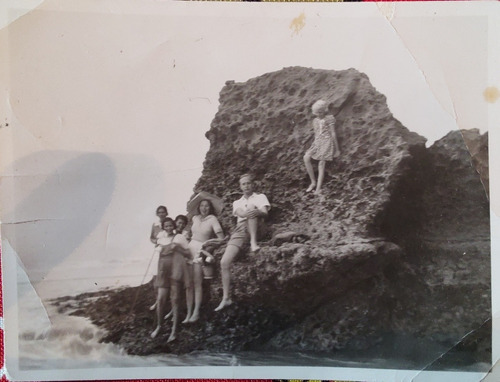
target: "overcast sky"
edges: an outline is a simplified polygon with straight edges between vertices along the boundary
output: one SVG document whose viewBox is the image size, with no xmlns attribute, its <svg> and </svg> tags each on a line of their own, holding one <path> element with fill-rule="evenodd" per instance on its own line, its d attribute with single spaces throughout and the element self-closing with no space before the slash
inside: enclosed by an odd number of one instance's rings
<svg viewBox="0 0 500 382">
<path fill-rule="evenodd" d="M 86 224 L 78 227 L 81 237 L 58 236 L 54 242 L 64 247 L 64 255 L 49 265 L 51 277 L 64 277 L 68 268 L 102 261 L 147 258 L 151 249 L 148 237 L 156 206 L 164 203 L 172 216 L 182 212 L 201 171 L 208 144 L 205 135 L 218 108 L 218 95 L 227 80 L 241 81 L 289 66 L 341 70 L 353 67 L 367 74 L 377 90 L 384 94 L 395 117 L 411 130 L 425 136 L 430 143 L 457 128 L 487 130 L 487 106 L 482 94 L 487 85 L 487 25 L 483 17 L 450 17 L 441 10 L 428 17 L 429 11 L 414 12 L 410 17 L 398 8 L 344 4 L 341 8 L 319 3 L 313 9 L 304 4 L 269 4 L 265 9 L 248 4 L 166 3 L 158 2 L 110 1 L 100 2 L 46 1 L 34 11 L 18 18 L 0 32 L 0 46 L 6 65 L 0 66 L 1 100 L 0 109 L 10 126 L 0 129 L 2 144 L 2 170 L 4 174 L 31 176 L 3 178 L 3 223 L 48 218 L 59 219 L 61 227 L 70 218 Z M 12 246 L 35 268 L 43 267 L 43 249 L 35 249 L 39 230 L 28 231 L 32 245 L 23 240 Z M 87 173 L 80 181 L 70 178 L 71 169 L 94 168 L 95 163 L 107 163 L 104 171 Z M 65 197 L 57 193 L 96 199 L 84 203 L 76 199 L 65 204 L 67 210 L 54 207 Z M 99 192 L 94 192 L 93 181 L 101 185 Z M 16 225 L 17 233 L 25 229 L 25 225 Z M 50 257 L 58 251 L 52 245 Z"/>
</svg>

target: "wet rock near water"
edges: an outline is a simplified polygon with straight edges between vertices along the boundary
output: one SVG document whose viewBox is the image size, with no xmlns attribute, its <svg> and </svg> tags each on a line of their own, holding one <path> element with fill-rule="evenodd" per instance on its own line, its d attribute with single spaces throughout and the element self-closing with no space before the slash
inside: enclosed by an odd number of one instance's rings
<svg viewBox="0 0 500 382">
<path fill-rule="evenodd" d="M 52 304 L 60 307 L 62 313 L 87 317 L 96 325 L 105 329 L 107 333 L 100 341 L 120 344 L 129 354 L 140 355 L 163 353 L 183 354 L 199 350 L 228 351 L 259 349 L 271 336 L 289 326 L 292 322 L 290 318 L 277 312 L 272 312 L 241 302 L 237 302 L 218 313 L 213 311 L 219 302 L 210 297 L 210 284 L 205 280 L 205 306 L 198 323 L 180 324 L 177 339 L 171 343 L 167 343 L 172 323 L 170 319 L 165 322 L 161 331 L 157 338 L 151 339 L 150 335 L 156 325 L 156 313 L 148 309 L 156 298 L 153 282 L 137 287 L 125 288 L 114 291 L 107 291 L 103 297 L 102 291 L 78 296 L 53 300 Z M 180 316 L 182 320 L 185 316 L 185 307 L 181 306 Z"/>
<path fill-rule="evenodd" d="M 226 207 L 219 218 L 227 233 L 234 225 L 230 204 L 241 195 L 238 182 L 240 174 L 249 172 L 256 176 L 258 191 L 265 193 L 272 205 L 258 254 L 242 253 L 233 265 L 233 298 L 237 303 L 219 313 L 212 312 L 222 294 L 220 276 L 205 285 L 204 306 L 200 323 L 182 326 L 176 341 L 166 345 L 169 323 L 157 339 L 151 340 L 148 335 L 154 326 L 154 316 L 147 308 L 155 300 L 152 285 L 107 292 L 97 299 L 83 298 L 73 312 L 91 318 L 94 323 L 109 330 L 105 340 L 120 344 L 131 354 L 147 354 L 164 352 L 185 353 L 197 350 L 230 351 L 253 349 L 330 352 L 346 349 L 365 351 L 385 341 L 388 334 L 400 338 L 410 337 L 443 344 L 456 343 L 468 332 L 481 328 L 479 342 L 472 359 L 490 361 L 489 329 L 483 325 L 491 316 L 490 295 L 490 246 L 487 189 L 488 180 L 487 137 L 476 130 L 452 132 L 426 149 L 424 138 L 404 127 L 390 112 L 385 97 L 372 86 L 367 76 L 355 70 L 331 71 L 292 67 L 251 79 L 244 83 L 227 82 L 220 94 L 220 107 L 206 135 L 211 144 L 203 165 L 203 172 L 193 192 L 208 191 L 223 198 Z M 318 99 L 326 100 L 335 119 L 341 154 L 327 166 L 322 196 L 305 193 L 309 181 L 301 158 L 313 140 L 311 105 Z M 391 349 L 393 357 L 407 353 L 400 347 Z M 222 248 L 215 252 L 219 260 Z"/>
</svg>

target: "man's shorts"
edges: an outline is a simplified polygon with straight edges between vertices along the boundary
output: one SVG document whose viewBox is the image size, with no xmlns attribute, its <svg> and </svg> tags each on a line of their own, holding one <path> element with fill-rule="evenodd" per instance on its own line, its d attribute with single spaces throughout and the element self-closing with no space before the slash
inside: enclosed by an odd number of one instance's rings
<svg viewBox="0 0 500 382">
<path fill-rule="evenodd" d="M 242 222 L 238 223 L 232 233 L 227 245 L 233 245 L 237 247 L 241 250 L 241 249 L 245 249 L 249 246 L 250 242 L 250 236 L 248 232 L 248 228 L 247 221 Z M 263 221 L 260 217 L 258 220 L 257 233 L 257 240 L 262 236 L 263 226 Z"/>
<path fill-rule="evenodd" d="M 233 245 L 241 249 L 246 247 L 247 246 L 248 246 L 250 240 L 250 236 L 248 232 L 247 224 L 246 220 L 242 222 L 238 223 L 232 233 L 227 245 Z"/>
</svg>

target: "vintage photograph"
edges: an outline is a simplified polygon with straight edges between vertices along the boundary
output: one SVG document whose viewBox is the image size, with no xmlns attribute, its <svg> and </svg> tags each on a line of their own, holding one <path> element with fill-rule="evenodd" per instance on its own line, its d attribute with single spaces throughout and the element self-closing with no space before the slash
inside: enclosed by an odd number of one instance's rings
<svg viewBox="0 0 500 382">
<path fill-rule="evenodd" d="M 98 2 L 47 0 L 0 29 L 0 42 L 5 64 L 0 66 L 3 88 L 0 108 L 2 257 L 7 371 L 13 380 L 117 379 L 122 378 L 300 378 L 366 380 L 480 380 L 495 365 L 492 320 L 492 246 L 490 219 L 489 135 L 494 133 L 492 108 L 499 96 L 490 70 L 498 42 L 490 40 L 492 6 L 480 3 L 474 7 L 413 4 L 365 4 L 334 7 L 330 4 L 246 4 L 118 1 Z"/>
</svg>

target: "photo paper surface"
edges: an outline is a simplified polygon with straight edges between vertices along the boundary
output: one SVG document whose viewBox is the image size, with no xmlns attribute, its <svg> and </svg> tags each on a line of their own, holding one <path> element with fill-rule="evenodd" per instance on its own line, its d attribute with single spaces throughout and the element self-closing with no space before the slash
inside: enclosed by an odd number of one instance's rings
<svg viewBox="0 0 500 382">
<path fill-rule="evenodd" d="M 230 378 L 479 381 L 498 360 L 495 338 L 495 276 L 498 232 L 497 164 L 498 122 L 498 7 L 494 4 L 270 4 L 112 1 L 104 2 L 46 1 L 0 30 L 2 91 L 1 156 L 2 253 L 7 374 L 11 380 L 48 380 L 146 378 Z M 179 225 L 179 214 L 187 216 L 186 228 Z"/>
</svg>

